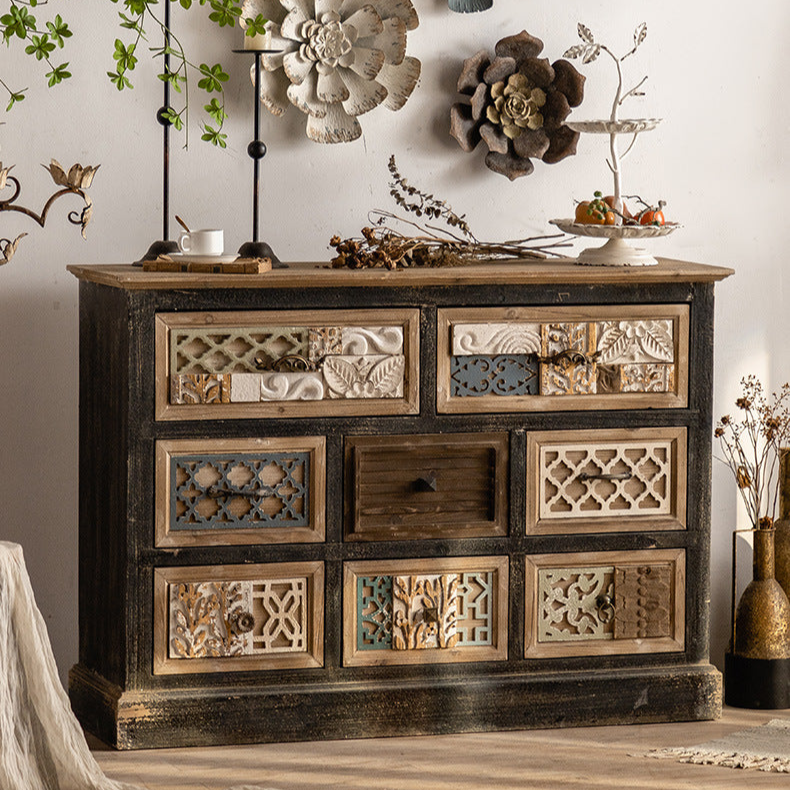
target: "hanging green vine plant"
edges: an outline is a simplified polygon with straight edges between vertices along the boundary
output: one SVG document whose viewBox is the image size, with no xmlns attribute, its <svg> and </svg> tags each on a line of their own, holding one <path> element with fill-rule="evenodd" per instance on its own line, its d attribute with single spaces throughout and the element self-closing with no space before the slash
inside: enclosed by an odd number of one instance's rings
<svg viewBox="0 0 790 790">
<path fill-rule="evenodd" d="M 119 14 L 119 26 L 125 39 L 116 36 L 113 43 L 114 68 L 106 74 L 119 91 L 133 88 L 131 76 L 138 62 L 141 43 L 147 42 L 150 31 L 161 32 L 168 45 L 149 46 L 152 55 L 170 64 L 157 76 L 183 97 L 182 107 L 170 107 L 163 116 L 178 130 L 185 130 L 188 142 L 188 124 L 190 104 L 190 73 L 197 77 L 197 88 L 205 94 L 207 103 L 202 106 L 206 118 L 201 122 L 202 139 L 220 147 L 226 147 L 226 136 L 222 131 L 225 119 L 224 85 L 229 77 L 222 64 L 197 63 L 191 59 L 177 36 L 166 26 L 159 0 L 108 0 L 123 7 Z M 7 46 L 19 42 L 24 46 L 26 54 L 44 63 L 49 70 L 44 74 L 50 88 L 72 77 L 68 61 L 56 62 L 73 32 L 59 14 L 42 21 L 43 6 L 49 6 L 49 0 L 8 0 L 8 11 L 0 16 L 0 35 Z M 178 5 L 186 12 L 197 6 L 207 6 L 209 21 L 221 28 L 243 24 L 249 37 L 263 33 L 266 20 L 260 14 L 253 18 L 242 18 L 242 0 L 163 0 Z M 0 71 L 0 86 L 9 96 L 6 112 L 25 99 L 27 88 L 12 87 L 5 82 Z"/>
</svg>

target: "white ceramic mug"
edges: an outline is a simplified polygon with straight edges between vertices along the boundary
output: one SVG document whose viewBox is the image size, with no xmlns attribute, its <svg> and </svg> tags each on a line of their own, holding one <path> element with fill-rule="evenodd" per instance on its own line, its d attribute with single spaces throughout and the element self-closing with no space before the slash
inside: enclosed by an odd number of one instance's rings
<svg viewBox="0 0 790 790">
<path fill-rule="evenodd" d="M 180 251 L 183 253 L 194 255 L 219 256 L 223 254 L 224 248 L 224 234 L 222 229 L 202 229 L 199 230 L 181 233 L 178 243 Z"/>
</svg>

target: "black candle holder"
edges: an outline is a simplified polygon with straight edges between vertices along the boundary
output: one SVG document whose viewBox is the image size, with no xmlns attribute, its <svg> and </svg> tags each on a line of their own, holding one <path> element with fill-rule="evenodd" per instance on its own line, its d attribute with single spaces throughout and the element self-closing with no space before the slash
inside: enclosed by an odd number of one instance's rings
<svg viewBox="0 0 790 790">
<path fill-rule="evenodd" d="M 275 254 L 270 245 L 259 238 L 260 215 L 259 209 L 260 187 L 260 160 L 267 154 L 267 148 L 265 144 L 260 138 L 260 100 L 261 62 L 263 54 L 274 54 L 281 50 L 261 49 L 239 49 L 232 52 L 239 54 L 250 54 L 254 56 L 254 114 L 253 139 L 247 147 L 247 152 L 253 162 L 252 227 L 252 240 L 244 243 L 239 249 L 238 253 L 241 258 L 269 258 L 272 262 L 272 268 L 289 268 Z"/>
<path fill-rule="evenodd" d="M 163 90 L 163 106 L 156 112 L 156 119 L 163 129 L 163 196 L 162 239 L 153 242 L 140 260 L 136 261 L 134 265 L 141 265 L 146 261 L 156 260 L 159 256 L 179 252 L 178 242 L 169 239 L 169 234 L 170 148 L 170 127 L 173 123 L 169 120 L 168 113 L 170 109 L 170 83 L 165 79 Z M 170 37 L 170 2 L 164 2 L 164 74 L 170 74 L 170 57 L 169 53 Z"/>
</svg>

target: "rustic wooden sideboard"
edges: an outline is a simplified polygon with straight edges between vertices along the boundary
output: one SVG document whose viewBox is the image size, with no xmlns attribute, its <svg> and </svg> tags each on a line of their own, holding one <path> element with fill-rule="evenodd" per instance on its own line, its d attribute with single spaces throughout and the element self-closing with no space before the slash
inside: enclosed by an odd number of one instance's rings
<svg viewBox="0 0 790 790">
<path fill-rule="evenodd" d="M 668 260 L 646 268 L 590 268 L 564 260 L 397 271 L 340 271 L 307 262 L 258 276 L 148 273 L 130 266 L 72 266 L 80 282 L 80 655 L 69 677 L 72 705 L 86 729 L 119 748 L 323 739 L 716 718 L 721 710 L 720 675 L 708 660 L 711 427 L 714 285 L 732 270 Z"/>
</svg>

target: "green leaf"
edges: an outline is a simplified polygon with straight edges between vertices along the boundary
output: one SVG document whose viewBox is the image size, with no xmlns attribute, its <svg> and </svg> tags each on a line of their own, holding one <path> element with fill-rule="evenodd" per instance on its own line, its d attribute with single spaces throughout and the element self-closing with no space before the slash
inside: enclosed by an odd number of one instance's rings
<svg viewBox="0 0 790 790">
<path fill-rule="evenodd" d="M 249 17 L 245 18 L 245 35 L 250 37 L 261 34 L 263 34 L 267 31 L 265 27 L 268 21 L 262 14 L 258 14 L 255 18 Z"/>
<path fill-rule="evenodd" d="M 136 48 L 136 44 L 126 45 L 119 39 L 115 39 L 115 49 L 113 57 L 117 62 L 117 67 L 118 73 L 134 70 L 137 60 L 134 54 Z"/>
<path fill-rule="evenodd" d="M 48 21 L 46 25 L 52 39 L 57 42 L 58 46 L 62 48 L 65 44 L 65 39 L 69 38 L 73 35 L 67 24 L 62 19 L 58 13 L 52 22 Z"/>
<path fill-rule="evenodd" d="M 119 91 L 121 91 L 126 88 L 132 89 L 134 87 L 122 72 L 109 72 L 108 70 L 107 75 Z"/>
<path fill-rule="evenodd" d="M 64 80 L 69 78 L 73 75 L 67 69 L 69 64 L 66 62 L 54 68 L 45 75 L 48 77 L 48 86 L 51 87 L 60 83 Z"/>
<path fill-rule="evenodd" d="M 214 145 L 224 149 L 227 145 L 226 140 L 228 136 L 208 125 L 204 125 L 204 132 L 201 136 L 202 141 L 210 142 Z"/>
<path fill-rule="evenodd" d="M 204 77 L 198 83 L 198 87 L 204 90 L 208 93 L 215 92 L 223 92 L 222 83 L 227 82 L 230 76 L 222 69 L 221 64 L 216 64 L 210 68 L 206 63 L 201 63 L 199 71 Z"/>
<path fill-rule="evenodd" d="M 10 110 L 15 104 L 24 100 L 24 90 L 28 90 L 24 89 L 21 91 L 11 93 L 9 102 L 6 108 L 6 112 L 10 111 Z"/>
<path fill-rule="evenodd" d="M 37 60 L 42 60 L 47 59 L 50 53 L 55 50 L 56 45 L 50 41 L 47 33 L 40 36 L 34 34 L 31 39 L 32 43 L 25 48 L 26 55 L 34 55 Z"/>
<path fill-rule="evenodd" d="M 221 125 L 227 117 L 223 105 L 220 105 L 216 98 L 212 98 L 211 102 L 203 107 L 206 113 L 219 124 Z"/>
</svg>

